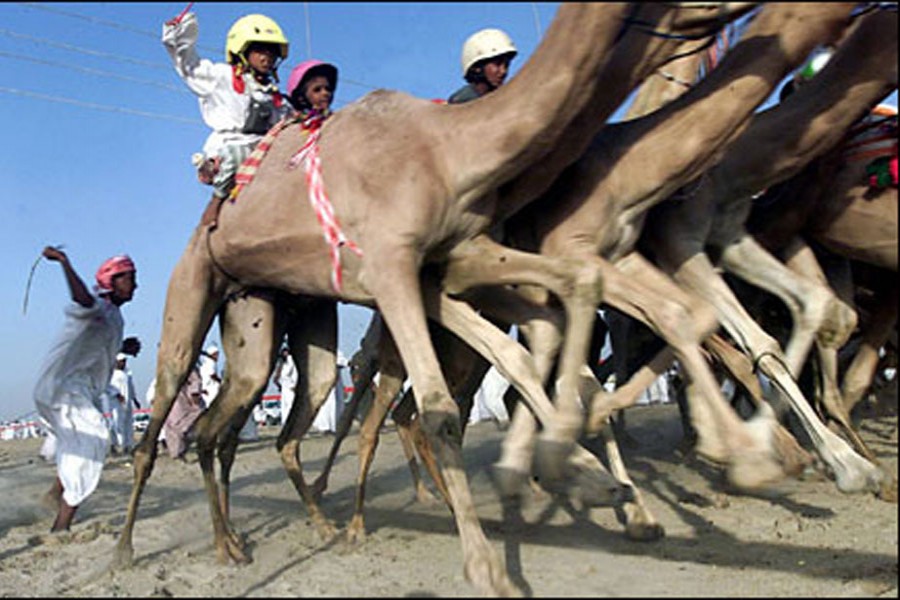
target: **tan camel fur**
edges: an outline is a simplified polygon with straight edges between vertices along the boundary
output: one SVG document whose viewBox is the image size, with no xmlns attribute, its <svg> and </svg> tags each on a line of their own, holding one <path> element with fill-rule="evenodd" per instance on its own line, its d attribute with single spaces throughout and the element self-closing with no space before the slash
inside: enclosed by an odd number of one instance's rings
<svg viewBox="0 0 900 600">
<path fill-rule="evenodd" d="M 146 480 L 146 476 L 150 473 L 146 465 L 136 463 L 136 487 L 135 491 L 132 496 L 132 501 L 129 506 L 129 516 L 126 522 L 126 535 L 124 535 L 119 546 L 119 556 L 122 561 L 123 562 L 127 563 L 130 558 L 131 550 L 131 544 L 130 533 L 133 526 L 134 514 L 136 510 L 137 502 L 140 492 L 138 488 L 144 484 L 142 483 Z M 599 465 L 593 457 L 586 456 L 586 453 L 582 452 L 580 462 L 581 460 L 581 466 L 590 469 L 594 469 L 596 475 L 596 470 L 595 465 Z M 632 61 L 630 64 L 635 64 L 635 57 L 641 58 L 641 54 L 630 51 L 623 54 Z M 209 315 L 208 308 L 201 310 L 205 317 Z M 593 460 L 594 464 L 588 465 L 584 464 L 586 459 L 590 462 L 590 460 Z M 483 347 L 486 349 L 491 348 L 492 350 L 494 349 L 490 344 L 485 344 Z M 216 496 L 216 494 L 210 493 L 211 503 Z M 217 527 L 216 529 L 217 535 L 217 539 L 220 537 L 219 534 L 221 528 Z M 610 111 L 616 104 L 608 102 L 609 106 Z M 443 299 L 442 306 L 447 304 L 449 301 L 449 299 Z M 285 457 L 286 449 L 282 448 L 282 454 L 283 460 Z M 544 415 L 546 421 L 549 414 L 545 410 Z M 226 422 L 226 419 L 220 419 L 219 423 L 222 423 Z M 263 280 L 264 285 L 268 285 L 270 282 Z M 202 269 L 202 267 L 194 267 L 190 267 L 190 269 L 198 268 Z M 218 231 L 222 231 L 223 227 L 221 225 Z M 219 507 L 215 506 L 211 508 L 214 510 Z M 207 481 L 208 483 L 212 480 L 208 477 Z M 292 477 L 296 485 L 297 480 Z M 323 277 L 321 283 L 327 278 Z M 619 77 L 616 79 L 620 80 L 623 78 Z M 285 285 L 290 289 L 290 285 Z M 536 391 L 540 391 L 539 386 Z M 222 548 L 218 545 L 217 543 L 217 548 Z M 161 406 L 165 405 L 164 401 Z M 216 403 L 219 404 L 226 404 L 224 403 Z M 444 308 L 444 310 L 450 310 L 448 309 Z M 162 365 L 162 358 L 160 362 Z M 627 92 L 627 89 L 623 90 Z M 277 152 L 274 149 L 273 152 Z M 242 196 L 242 200 L 243 198 L 246 196 Z M 497 358 L 495 355 L 495 361 Z M 610 491 L 615 491 L 611 489 Z M 262 173 L 259 175 L 262 176 Z M 300 479 L 302 480 L 302 476 Z"/>
<path fill-rule="evenodd" d="M 494 197 L 488 192 L 520 172 L 555 144 L 558 136 L 591 96 L 608 47 L 622 28 L 623 5 L 563 5 L 534 57 L 510 83 L 480 102 L 444 108 L 402 94 L 377 91 L 339 112 L 323 126 L 319 147 L 330 197 L 346 233 L 366 252 L 361 259 L 347 255 L 343 266 L 346 284 L 343 290 L 332 289 L 333 270 L 316 221 L 306 201 L 303 172 L 285 171 L 284 165 L 299 145 L 300 135 L 288 129 L 278 137 L 253 182 L 244 190 L 238 203 L 224 205 L 216 231 L 210 234 L 197 230 L 170 283 L 157 371 L 157 403 L 148 432 L 154 437 L 223 297 L 237 283 L 284 289 L 289 292 L 379 305 L 412 378 L 423 426 L 440 460 L 443 478 L 450 493 L 462 542 L 466 574 L 478 589 L 495 593 L 517 593 L 497 556 L 487 543 L 471 505 L 460 456 L 458 414 L 427 339 L 418 270 L 424 261 L 439 260 L 453 245 L 484 230 L 490 223 Z M 140 492 L 152 467 L 153 453 L 144 443 L 135 460 L 135 484 L 117 557 L 121 564 L 131 562 L 131 533 Z M 487 131 L 479 124 L 503 114 L 517 115 L 502 132 Z M 547 437 L 551 441 L 568 439 L 559 421 L 544 413 Z M 438 311 L 453 311 L 441 301 Z M 210 259 L 222 273 L 211 272 Z"/>
<path fill-rule="evenodd" d="M 780 263 L 760 248 L 744 230 L 743 223 L 749 210 L 751 190 L 760 190 L 797 172 L 803 165 L 839 140 L 846 128 L 896 83 L 896 18 L 877 12 L 860 18 L 853 32 L 820 74 L 779 106 L 756 116 L 746 132 L 729 148 L 720 163 L 706 175 L 697 192 L 680 203 L 665 203 L 652 212 L 645 228 L 645 247 L 655 254 L 656 262 L 675 277 L 676 281 L 712 302 L 730 335 L 787 397 L 813 442 L 820 457 L 834 473 L 840 490 L 849 491 L 878 488 L 883 476 L 878 469 L 854 453 L 846 443 L 823 427 L 791 378 L 800 365 L 787 369 L 778 344 L 755 324 L 719 276 L 703 251 L 706 244 L 721 250 L 721 265 L 731 272 L 774 293 L 799 281 Z M 821 298 L 822 286 L 807 285 L 809 296 Z M 833 330 L 841 330 L 840 324 L 833 324 Z M 849 333 L 844 326 L 843 340 Z"/>
<path fill-rule="evenodd" d="M 839 295 L 847 305 L 854 305 L 854 288 L 847 269 L 843 270 L 843 277 L 827 277 L 804 238 L 818 242 L 839 256 L 858 261 L 892 274 L 879 283 L 876 313 L 865 324 L 862 335 L 863 343 L 846 376 L 840 395 L 831 379 L 821 381 L 823 405 L 828 416 L 836 421 L 857 449 L 872 462 L 879 462 L 853 428 L 849 412 L 871 382 L 877 362 L 877 350 L 885 343 L 896 322 L 897 211 L 897 189 L 892 187 L 875 190 L 869 188 L 865 173 L 865 162 L 845 162 L 841 156 L 844 152 L 842 144 L 828 155 L 816 161 L 775 191 L 777 201 L 755 203 L 747 227 L 766 249 L 777 255 L 785 254 L 795 259 L 786 261 L 788 267 L 806 277 L 833 284 Z M 819 352 L 820 359 L 831 361 L 831 372 L 837 372 L 837 349 L 832 345 Z"/>
<path fill-rule="evenodd" d="M 786 37 L 793 41 L 783 44 L 792 50 L 793 56 L 787 51 L 788 58 L 784 59 L 780 57 L 777 58 L 785 62 L 775 61 L 775 72 L 767 79 L 768 87 L 757 85 L 756 89 L 753 89 L 753 83 L 748 86 L 756 95 L 746 94 L 752 99 L 748 102 L 760 103 L 774 87 L 775 83 L 782 77 L 793 64 L 797 64 L 813 46 L 817 40 L 812 34 L 807 39 L 790 28 L 784 28 L 784 20 L 791 22 L 789 18 L 785 18 L 786 14 L 782 13 L 780 22 L 774 15 L 767 22 L 765 18 L 761 22 L 766 24 L 760 27 L 769 27 L 771 31 L 786 31 Z M 464 284 L 460 285 L 460 289 L 472 285 L 472 281 L 481 273 L 474 268 L 465 268 L 458 274 L 453 271 L 460 265 L 465 263 L 455 263 L 451 262 L 448 269 L 448 274 L 444 282 L 448 289 L 454 289 L 454 276 L 458 275 L 464 279 Z M 753 453 L 746 453 L 746 446 L 752 446 L 753 442 L 748 441 L 749 434 L 744 434 L 743 438 L 739 435 L 727 435 L 723 437 L 728 440 L 733 440 L 733 446 L 727 449 L 734 458 L 728 457 L 729 459 L 737 461 L 744 460 Z M 825 30 L 829 32 L 829 26 L 832 33 L 841 23 L 841 18 L 849 12 L 849 6 L 844 6 L 842 14 L 832 13 L 831 17 L 833 20 L 830 24 L 825 26 Z M 543 222 L 549 221 L 553 225 L 557 224 L 554 218 L 558 220 L 565 217 L 554 217 L 554 213 L 550 212 L 553 207 L 544 207 L 543 211 L 539 213 L 539 218 L 534 219 Z M 744 472 L 737 470 L 732 472 L 739 473 L 741 477 L 746 477 L 745 481 L 750 481 L 750 476 L 756 477 L 756 483 L 758 486 L 760 479 L 759 473 L 763 471 L 758 468 L 758 464 L 754 464 L 754 468 L 748 469 Z M 738 429 L 742 427 L 739 420 L 736 416 L 728 417 L 728 413 L 724 412 L 725 424 Z M 573 196 L 570 194 L 560 205 L 566 207 L 562 212 L 567 216 L 571 215 L 574 211 L 571 206 L 564 204 L 567 202 L 570 204 L 577 201 L 572 200 Z M 491 271 L 495 278 L 508 261 L 502 260 L 498 260 Z M 770 467 L 766 469 L 764 477 L 769 478 L 775 477 L 773 471 L 782 475 L 782 469 L 777 467 L 774 468 Z M 748 53 L 754 56 L 760 56 L 759 51 L 759 42 L 758 39 L 755 45 Z M 717 393 L 714 381 L 711 376 L 707 379 L 710 382 L 711 396 Z M 584 228 L 587 229 L 592 226 L 596 226 L 596 215 L 588 219 L 589 224 Z M 512 453 L 517 457 L 528 456 L 526 449 L 520 449 L 520 452 Z M 744 117 L 748 118 L 755 104 L 750 104 Z M 766 445 L 766 449 L 760 453 L 767 457 L 771 452 Z M 724 406 L 727 412 L 728 408 L 721 400 L 717 406 L 717 411 L 722 409 L 718 407 Z M 680 169 L 683 169 L 683 165 L 676 165 L 671 168 L 676 172 Z M 724 127 L 720 122 L 716 124 L 714 120 L 714 124 L 709 126 L 711 130 L 714 126 Z M 793 22 L 794 28 L 800 24 L 800 18 Z M 726 86 L 719 77 L 718 83 L 724 89 Z M 601 145 L 595 140 L 594 147 L 610 147 Z M 750 458 L 751 461 L 759 461 L 759 456 Z M 598 137 L 606 141 L 605 132 Z M 512 218 L 511 223 L 516 223 L 519 216 Z M 742 452 L 738 452 L 738 446 L 743 443 Z M 748 77 L 744 79 L 745 86 L 748 81 L 753 79 Z M 706 93 L 705 89 L 696 93 L 699 95 Z M 701 144 L 691 145 L 691 148 L 703 146 Z M 593 234 L 583 234 L 579 229 L 579 233 L 584 237 Z M 770 465 L 772 463 L 770 458 L 764 458 Z M 666 122 L 663 118 L 653 123 Z M 719 452 L 717 457 L 722 457 L 725 452 Z M 479 253 L 479 257 L 483 258 L 486 253 Z M 792 47 L 792 43 L 799 44 L 799 47 Z M 648 187 L 652 186 L 656 180 L 652 180 Z M 747 55 L 744 55 L 743 61 L 747 62 Z M 594 213 L 599 213 L 602 211 L 596 208 Z M 817 32 L 820 36 L 824 35 L 822 31 Z M 631 146 L 622 145 L 621 148 L 627 148 Z M 530 206 L 525 212 L 532 211 Z M 737 62 L 739 59 L 732 59 L 732 62 Z M 687 174 L 685 178 L 689 179 L 691 175 Z M 702 170 L 702 163 L 697 167 Z M 743 68 L 747 69 L 747 65 L 742 65 Z M 584 219 L 583 213 L 579 218 Z M 520 471 L 521 467 L 513 470 Z M 708 129 L 702 133 L 709 133 Z M 710 82 L 709 86 L 716 85 Z M 518 179 L 515 184 L 518 185 L 519 181 Z M 682 135 L 681 140 L 686 138 Z M 823 20 L 827 21 L 827 19 L 823 17 Z M 677 183 L 672 187 L 677 187 Z M 527 230 L 523 226 L 522 230 Z M 788 10 L 789 15 L 792 11 Z M 737 119 L 739 123 L 741 119 Z M 662 197 L 666 197 L 663 193 Z M 513 228 L 511 224 L 509 228 Z M 749 462 L 745 464 L 753 464 Z"/>
<path fill-rule="evenodd" d="M 770 441 L 761 443 L 721 399 L 720 392 L 699 351 L 698 341 L 716 324 L 713 318 L 690 308 L 692 302 L 679 292 L 667 279 L 630 251 L 646 210 L 711 165 L 718 156 L 717 150 L 737 133 L 782 77 L 819 42 L 834 39 L 844 26 L 850 6 L 766 6 L 751 27 L 756 31 L 769 33 L 752 40 L 752 30 L 713 73 L 687 95 L 640 120 L 606 127 L 595 139 L 589 151 L 554 186 L 543 201 L 534 203 L 510 220 L 507 229 L 517 233 L 535 230 L 541 254 L 581 258 L 605 264 L 603 300 L 661 330 L 669 344 L 678 344 L 683 363 L 694 373 L 693 386 L 704 386 L 691 395 L 702 413 L 694 416 L 697 425 L 706 430 L 706 442 L 700 449 L 707 455 L 729 464 L 732 479 L 751 486 L 784 475 Z M 771 413 L 759 416 L 770 432 L 775 429 Z M 612 269 L 599 255 L 617 262 Z M 524 240 L 516 240 L 518 246 L 527 248 Z M 647 155 L 655 157 L 648 167 Z M 725 104 L 734 110 L 719 110 Z M 812 22 L 822 29 L 809 28 Z M 693 113 L 702 105 L 703 112 Z"/>
<path fill-rule="evenodd" d="M 300 429 L 295 429 L 296 435 L 292 435 L 294 441 L 288 442 L 285 447 L 285 438 L 283 435 L 279 441 L 279 446 L 281 450 L 281 454 L 292 480 L 306 501 L 311 514 L 315 515 L 319 514 L 317 510 L 309 505 L 309 496 L 305 491 L 307 489 L 303 481 L 301 472 L 299 468 L 299 458 L 296 453 L 299 443 L 300 433 L 305 431 L 305 427 L 308 427 L 309 419 L 302 419 L 298 422 L 305 424 L 298 426 Z M 579 450 L 579 458 L 576 463 L 580 461 L 580 467 L 589 471 L 593 471 L 596 476 L 598 464 L 594 458 L 582 450 Z M 622 55 L 632 63 L 641 57 L 641 53 L 635 51 L 632 46 L 625 46 L 624 50 L 620 47 L 617 51 L 617 56 Z M 592 485 L 594 498 L 599 494 L 602 499 L 601 502 L 605 503 L 611 489 L 598 489 L 596 480 Z M 329 532 L 329 526 L 322 520 L 314 517 L 314 520 L 320 528 L 320 532 L 326 534 Z M 203 427 L 205 423 L 202 419 L 198 426 L 199 431 L 204 432 L 200 437 L 207 436 L 203 439 L 212 439 L 212 436 L 205 435 L 209 432 Z M 613 71 L 614 82 L 618 84 L 622 81 L 621 72 L 621 68 L 617 71 Z M 647 60 L 653 56 L 651 50 L 658 50 L 660 44 L 655 47 L 651 45 L 645 52 L 649 58 Z M 244 558 L 238 550 L 230 551 L 234 556 L 236 560 L 243 560 Z M 223 406 L 227 406 L 231 403 L 222 401 L 217 403 L 216 408 L 220 410 Z M 224 481 L 227 477 L 228 468 L 223 468 L 222 473 L 222 478 Z M 312 410 L 313 415 L 318 408 L 319 404 L 313 401 Z M 223 555 L 222 544 L 216 543 L 221 557 Z M 206 482 L 212 482 L 212 477 L 211 472 L 207 473 Z M 222 494 L 217 494 L 212 490 L 210 490 L 210 497 L 213 498 Z M 216 529 L 218 541 L 222 539 L 218 532 L 222 529 L 218 526 Z M 225 422 L 225 417 L 220 414 L 218 423 Z M 260 356 L 267 355 L 270 353 L 260 351 Z M 611 109 L 613 105 L 607 101 L 606 105 Z M 211 509 L 215 512 L 216 506 L 211 504 Z M 222 506 L 227 506 L 227 501 L 223 501 Z M 602 87 L 607 90 L 610 86 L 607 85 Z M 327 385 L 319 389 L 324 391 Z M 259 385 L 264 385 L 261 379 Z M 623 87 L 620 91 L 626 91 Z M 320 396 L 322 400 L 325 396 Z M 631 39 L 635 38 L 632 34 Z M 233 455 L 233 447 L 231 452 Z M 205 461 L 200 463 L 205 464 Z"/>
</svg>

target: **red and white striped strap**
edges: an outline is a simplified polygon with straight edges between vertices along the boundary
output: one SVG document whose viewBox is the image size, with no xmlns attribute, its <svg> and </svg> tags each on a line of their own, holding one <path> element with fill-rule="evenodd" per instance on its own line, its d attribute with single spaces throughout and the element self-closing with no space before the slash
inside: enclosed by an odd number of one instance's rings
<svg viewBox="0 0 900 600">
<path fill-rule="evenodd" d="M 291 157 L 288 163 L 288 169 L 296 168 L 301 162 L 305 163 L 306 182 L 309 190 L 309 199 L 314 209 L 326 242 L 329 246 L 331 256 L 332 274 L 332 285 L 336 291 L 342 292 L 342 274 L 340 260 L 340 246 L 345 246 L 359 256 L 363 254 L 361 249 L 351 240 L 345 236 L 341 229 L 324 189 L 319 152 L 318 140 L 321 129 L 321 120 L 309 122 L 310 130 L 309 136 L 303 146 Z"/>
</svg>

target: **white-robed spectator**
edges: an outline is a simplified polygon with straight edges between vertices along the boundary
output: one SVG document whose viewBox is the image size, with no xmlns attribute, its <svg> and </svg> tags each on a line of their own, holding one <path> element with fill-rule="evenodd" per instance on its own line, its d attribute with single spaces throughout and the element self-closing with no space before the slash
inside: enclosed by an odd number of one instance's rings
<svg viewBox="0 0 900 600">
<path fill-rule="evenodd" d="M 131 453 L 134 445 L 134 408 L 141 408 L 135 390 L 131 371 L 127 369 L 127 361 L 128 355 L 120 352 L 116 357 L 116 367 L 113 372 L 110 382 L 110 393 L 112 409 L 112 419 L 114 436 L 112 440 L 115 449 L 124 453 Z"/>
<path fill-rule="evenodd" d="M 470 416 L 469 422 L 472 423 L 484 420 L 491 420 L 501 426 L 509 425 L 509 416 L 503 401 L 503 397 L 510 384 L 493 366 L 487 372 L 473 399 L 473 404 Z"/>
<path fill-rule="evenodd" d="M 198 366 L 203 390 L 202 397 L 205 409 L 209 407 L 218 395 L 221 384 L 221 377 L 218 371 L 219 348 L 215 345 L 211 345 L 201 352 Z"/>
<path fill-rule="evenodd" d="M 99 482 L 109 442 L 109 433 L 101 413 L 100 396 L 109 383 L 115 363 L 115 356 L 121 350 L 134 354 L 140 343 L 132 337 L 123 344 L 123 320 L 119 307 L 131 300 L 137 287 L 135 266 L 131 259 L 124 255 L 111 258 L 102 264 L 96 273 L 97 297 L 91 293 L 74 269 L 65 253 L 49 245 L 43 249 L 43 257 L 61 264 L 73 304 L 67 307 L 64 329 L 50 350 L 40 371 L 34 394 L 37 410 L 57 439 L 56 461 L 57 478 L 47 495 L 49 499 L 58 504 L 58 514 L 50 531 L 69 530 L 77 508 L 96 488 Z"/>
<path fill-rule="evenodd" d="M 337 423 L 343 408 L 345 400 L 345 388 L 349 383 L 348 362 L 342 353 L 338 351 L 336 362 L 336 375 L 335 384 L 313 421 L 311 429 L 318 432 L 336 432 Z"/>
<path fill-rule="evenodd" d="M 282 347 L 279 364 L 277 367 L 273 378 L 276 386 L 280 390 L 281 398 L 281 405 L 280 416 L 282 428 L 285 425 L 295 397 L 295 389 L 298 382 L 298 371 L 291 355 L 287 347 Z"/>
<path fill-rule="evenodd" d="M 145 397 L 145 405 L 152 409 L 153 404 L 155 396 L 156 382 L 156 377 L 154 376 L 151 380 L 146 392 Z M 157 438 L 157 442 L 161 441 L 165 441 L 165 427 L 161 427 Z"/>
</svg>

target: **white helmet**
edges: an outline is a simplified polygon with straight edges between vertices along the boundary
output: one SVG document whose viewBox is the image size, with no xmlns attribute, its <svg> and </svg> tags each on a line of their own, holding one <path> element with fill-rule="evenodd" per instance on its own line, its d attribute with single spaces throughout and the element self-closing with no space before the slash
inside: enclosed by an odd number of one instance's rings
<svg viewBox="0 0 900 600">
<path fill-rule="evenodd" d="M 500 29 L 488 28 L 479 31 L 471 35 L 465 42 L 463 46 L 461 59 L 463 75 L 465 77 L 471 67 L 477 62 L 506 54 L 517 55 L 517 50 L 509 36 Z"/>
</svg>

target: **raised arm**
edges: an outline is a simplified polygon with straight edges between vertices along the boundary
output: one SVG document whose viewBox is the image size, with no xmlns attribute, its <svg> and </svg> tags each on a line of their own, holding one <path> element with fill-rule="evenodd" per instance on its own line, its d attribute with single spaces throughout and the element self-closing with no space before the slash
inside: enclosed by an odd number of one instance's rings
<svg viewBox="0 0 900 600">
<path fill-rule="evenodd" d="M 51 246 L 46 246 L 43 251 L 43 256 L 48 260 L 61 263 L 69 288 L 72 300 L 83 307 L 88 308 L 94 306 L 95 299 L 90 293 L 84 283 L 75 271 L 70 262 L 66 254 L 61 250 Z"/>
</svg>

